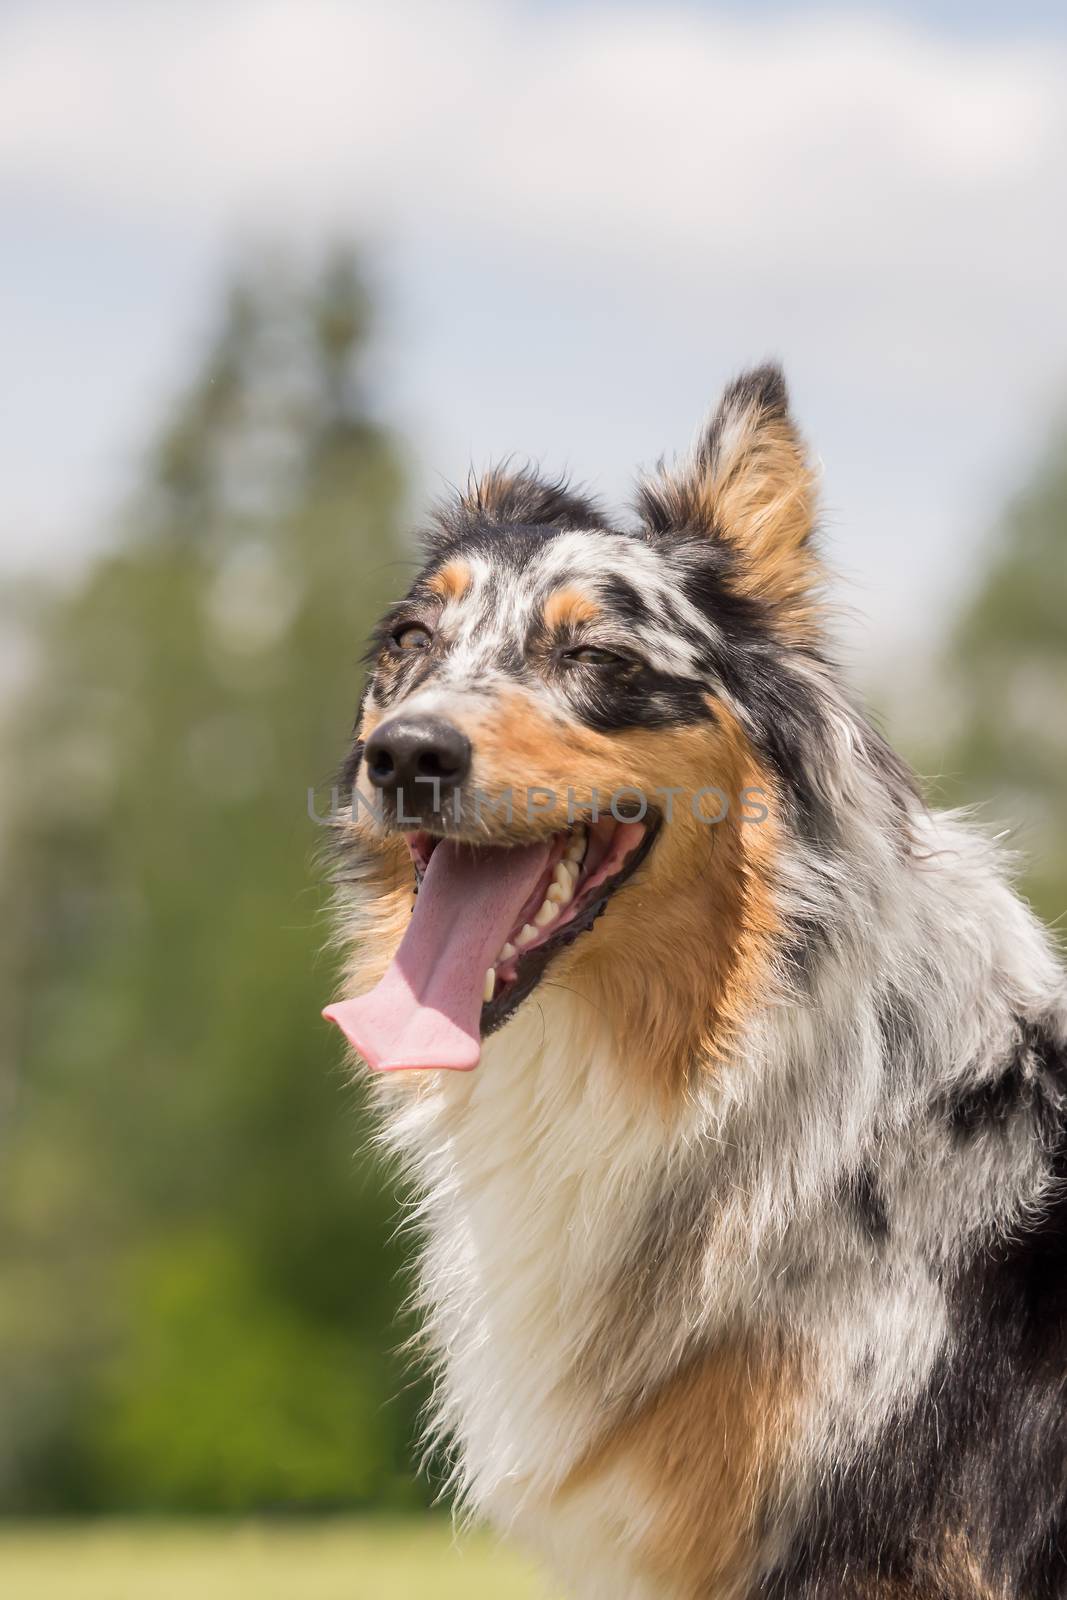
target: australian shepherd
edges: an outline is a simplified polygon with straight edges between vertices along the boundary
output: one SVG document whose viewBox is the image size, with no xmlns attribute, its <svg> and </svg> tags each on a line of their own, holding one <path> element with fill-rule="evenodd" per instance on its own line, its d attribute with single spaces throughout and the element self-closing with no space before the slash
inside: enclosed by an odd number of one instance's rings
<svg viewBox="0 0 1067 1600">
<path fill-rule="evenodd" d="M 528 470 L 491 472 L 438 514 L 417 581 L 379 625 L 336 830 L 348 985 L 330 1015 L 375 1076 L 387 1141 L 413 1177 L 422 1242 L 418 1300 L 436 1375 L 430 1431 L 451 1447 L 458 1499 L 541 1554 L 565 1592 L 591 1600 L 832 1597 L 836 1600 L 1048 1600 L 1067 1593 L 1067 993 L 1050 941 L 1009 885 L 993 845 L 962 818 L 928 810 L 908 769 L 854 704 L 828 654 L 814 538 L 814 478 L 777 368 L 760 368 L 731 385 L 689 459 L 640 483 L 633 524 L 620 526 L 583 495 Z"/>
</svg>

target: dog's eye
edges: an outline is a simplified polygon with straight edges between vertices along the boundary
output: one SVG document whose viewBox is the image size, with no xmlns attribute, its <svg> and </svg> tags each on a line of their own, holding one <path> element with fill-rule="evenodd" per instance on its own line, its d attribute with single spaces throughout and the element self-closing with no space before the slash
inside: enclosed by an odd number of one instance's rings
<svg viewBox="0 0 1067 1600">
<path fill-rule="evenodd" d="M 616 653 L 597 646 L 589 645 L 576 648 L 566 652 L 564 659 L 570 662 L 586 665 L 609 666 L 624 665 L 625 658 Z"/>
<path fill-rule="evenodd" d="M 395 630 L 390 641 L 395 650 L 404 652 L 428 649 L 432 641 L 432 635 L 429 629 L 419 623 L 407 623 Z"/>
</svg>

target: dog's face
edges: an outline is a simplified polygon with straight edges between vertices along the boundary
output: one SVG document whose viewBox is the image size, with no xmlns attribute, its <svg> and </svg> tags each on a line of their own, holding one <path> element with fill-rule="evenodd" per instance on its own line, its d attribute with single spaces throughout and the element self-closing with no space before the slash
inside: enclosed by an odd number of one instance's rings
<svg viewBox="0 0 1067 1600">
<path fill-rule="evenodd" d="M 631 533 L 611 529 L 591 503 L 527 474 L 491 474 L 443 517 L 423 572 L 378 628 L 349 774 L 353 791 L 352 834 L 378 864 L 379 955 L 404 941 L 376 994 L 332 1010 L 358 1049 L 377 1068 L 474 1065 L 482 1038 L 501 1026 L 542 983 L 576 984 L 631 1032 L 655 1030 L 659 1051 L 682 1056 L 738 1005 L 729 980 L 753 965 L 745 944 L 767 938 L 773 917 L 752 865 L 769 852 L 781 730 L 767 725 L 801 713 L 784 689 L 780 663 L 812 646 L 811 484 L 776 371 L 763 369 L 733 386 L 685 474 L 657 478 L 641 489 L 642 524 Z M 404 923 L 417 884 L 416 915 Z"/>
</svg>

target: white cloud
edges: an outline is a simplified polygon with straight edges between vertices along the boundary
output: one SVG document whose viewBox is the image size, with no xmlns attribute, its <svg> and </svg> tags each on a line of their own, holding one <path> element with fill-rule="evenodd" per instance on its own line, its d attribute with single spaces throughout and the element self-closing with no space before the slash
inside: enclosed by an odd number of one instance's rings
<svg viewBox="0 0 1067 1600">
<path fill-rule="evenodd" d="M 352 216 L 364 223 L 466 230 L 613 252 L 621 243 L 670 265 L 680 252 L 710 250 L 729 264 L 775 252 L 798 268 L 847 270 L 913 258 L 909 223 L 947 232 L 947 255 L 957 258 L 961 226 L 997 244 L 988 225 L 989 207 L 1054 183 L 1065 147 L 1064 60 L 1047 48 L 936 41 L 902 25 L 827 16 L 742 24 L 706 14 L 655 7 L 531 9 L 489 0 L 359 5 L 335 0 L 237 0 L 210 7 L 123 5 L 34 8 L 10 24 L 0 52 L 0 175 L 178 223 L 263 218 L 280 206 L 302 222 Z M 1043 237 L 1059 220 L 1032 216 Z"/>
</svg>

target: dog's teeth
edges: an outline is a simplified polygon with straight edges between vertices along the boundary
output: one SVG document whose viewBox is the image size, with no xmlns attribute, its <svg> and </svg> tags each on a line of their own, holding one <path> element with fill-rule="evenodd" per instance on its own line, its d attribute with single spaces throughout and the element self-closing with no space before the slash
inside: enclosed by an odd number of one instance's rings
<svg viewBox="0 0 1067 1600">
<path fill-rule="evenodd" d="M 572 891 L 575 884 L 580 874 L 580 867 L 578 863 L 565 858 L 557 864 L 554 875 L 556 882 Z"/>
<path fill-rule="evenodd" d="M 566 905 L 573 898 L 577 874 L 560 863 L 555 870 L 553 881 L 546 894 L 546 899 Z"/>
<path fill-rule="evenodd" d="M 558 917 L 560 909 L 558 905 L 546 899 L 534 917 L 534 922 L 537 927 L 542 928 L 546 926 Z"/>
<path fill-rule="evenodd" d="M 492 1001 L 494 995 L 496 976 L 493 967 L 486 970 L 483 986 L 483 1001 L 487 1003 Z"/>
<path fill-rule="evenodd" d="M 586 836 L 583 831 L 570 843 L 565 853 L 565 861 L 579 863 L 585 855 L 587 840 Z"/>
<path fill-rule="evenodd" d="M 513 958 L 517 954 L 516 946 L 509 942 L 504 945 L 499 954 L 498 958 L 498 962 L 505 962 Z"/>
<path fill-rule="evenodd" d="M 538 937 L 538 928 L 526 923 L 517 936 L 515 941 L 518 947 L 522 948 L 534 942 Z"/>
</svg>

